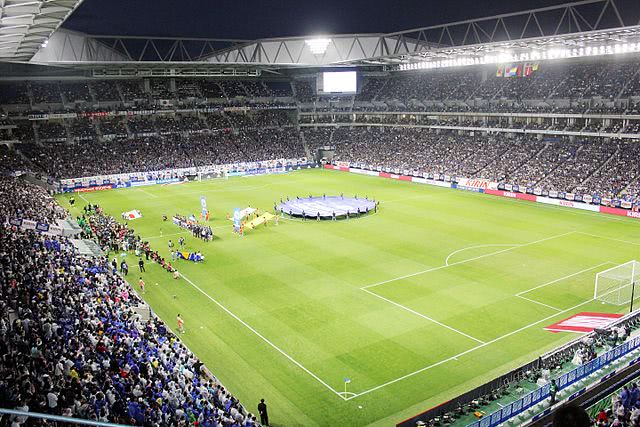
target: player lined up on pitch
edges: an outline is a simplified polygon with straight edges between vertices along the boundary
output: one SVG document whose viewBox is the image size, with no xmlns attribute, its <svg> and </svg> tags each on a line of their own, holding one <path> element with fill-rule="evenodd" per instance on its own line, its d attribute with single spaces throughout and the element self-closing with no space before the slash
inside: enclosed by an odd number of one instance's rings
<svg viewBox="0 0 640 427">
<path fill-rule="evenodd" d="M 114 272 L 120 270 L 121 275 L 128 275 L 129 266 L 124 258 L 128 253 L 133 252 L 136 257 L 140 273 L 146 273 L 145 261 L 151 261 L 158 264 L 176 279 L 180 277 L 174 263 L 179 259 L 186 259 L 204 261 L 204 256 L 198 252 L 192 255 L 184 251 L 175 251 L 173 242 L 169 239 L 168 246 L 172 255 L 171 260 L 165 259 L 157 250 L 153 250 L 148 241 L 143 241 L 128 224 L 121 224 L 112 217 L 105 214 L 98 205 L 88 205 L 83 208 L 83 214 L 77 218 L 77 223 L 82 228 L 81 238 L 96 238 L 105 253 L 115 252 L 123 258 L 119 263 L 117 257 L 111 262 Z M 178 242 L 182 248 L 186 248 L 186 240 L 182 236 Z M 144 286 L 140 283 L 141 292 Z"/>
</svg>

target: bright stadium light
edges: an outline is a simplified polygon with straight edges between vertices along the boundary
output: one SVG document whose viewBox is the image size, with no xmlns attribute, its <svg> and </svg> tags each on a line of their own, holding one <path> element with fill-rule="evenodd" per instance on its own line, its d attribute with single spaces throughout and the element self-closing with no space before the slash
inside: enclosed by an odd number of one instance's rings
<svg viewBox="0 0 640 427">
<path fill-rule="evenodd" d="M 327 48 L 331 41 L 330 39 L 324 38 L 318 38 L 316 39 L 311 39 L 305 40 L 306 45 L 308 46 L 311 52 L 315 55 L 321 55 L 325 53 Z"/>
</svg>

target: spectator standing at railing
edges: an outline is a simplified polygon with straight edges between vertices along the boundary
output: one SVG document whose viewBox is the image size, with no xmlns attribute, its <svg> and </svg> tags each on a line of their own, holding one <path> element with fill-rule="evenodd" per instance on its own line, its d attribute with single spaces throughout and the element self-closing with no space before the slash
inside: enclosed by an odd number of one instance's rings
<svg viewBox="0 0 640 427">
<path fill-rule="evenodd" d="M 552 405 L 556 403 L 556 395 L 558 391 L 558 387 L 554 378 L 553 380 L 552 378 L 549 392 L 550 396 L 550 404 Z"/>
<path fill-rule="evenodd" d="M 599 426 L 607 426 L 609 418 L 604 408 L 602 408 L 599 412 L 596 417 L 596 425 Z"/>
</svg>

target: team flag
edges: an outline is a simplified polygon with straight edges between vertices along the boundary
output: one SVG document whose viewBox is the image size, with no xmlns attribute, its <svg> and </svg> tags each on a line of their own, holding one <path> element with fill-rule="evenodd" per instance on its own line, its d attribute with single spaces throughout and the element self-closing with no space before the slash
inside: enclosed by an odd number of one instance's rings
<svg viewBox="0 0 640 427">
<path fill-rule="evenodd" d="M 205 196 L 201 196 L 200 200 L 201 204 L 201 208 L 202 216 L 206 216 L 208 212 L 207 207 L 206 199 Z"/>
<path fill-rule="evenodd" d="M 204 258 L 201 254 L 183 251 L 177 251 L 176 253 L 178 258 L 181 259 L 188 260 L 196 262 L 200 262 L 200 261 L 204 260 Z"/>
<path fill-rule="evenodd" d="M 138 219 L 139 218 L 143 216 L 139 210 L 130 210 L 132 211 L 124 212 L 122 214 L 122 218 L 128 220 Z"/>
</svg>

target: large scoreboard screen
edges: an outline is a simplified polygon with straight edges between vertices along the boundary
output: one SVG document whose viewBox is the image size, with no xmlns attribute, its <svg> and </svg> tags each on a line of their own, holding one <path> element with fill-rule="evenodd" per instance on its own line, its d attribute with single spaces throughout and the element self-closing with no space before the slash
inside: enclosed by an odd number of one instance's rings
<svg viewBox="0 0 640 427">
<path fill-rule="evenodd" d="M 318 94 L 357 94 L 357 71 L 338 71 L 336 72 L 325 72 L 319 73 L 316 81 L 317 83 L 317 90 Z"/>
</svg>

